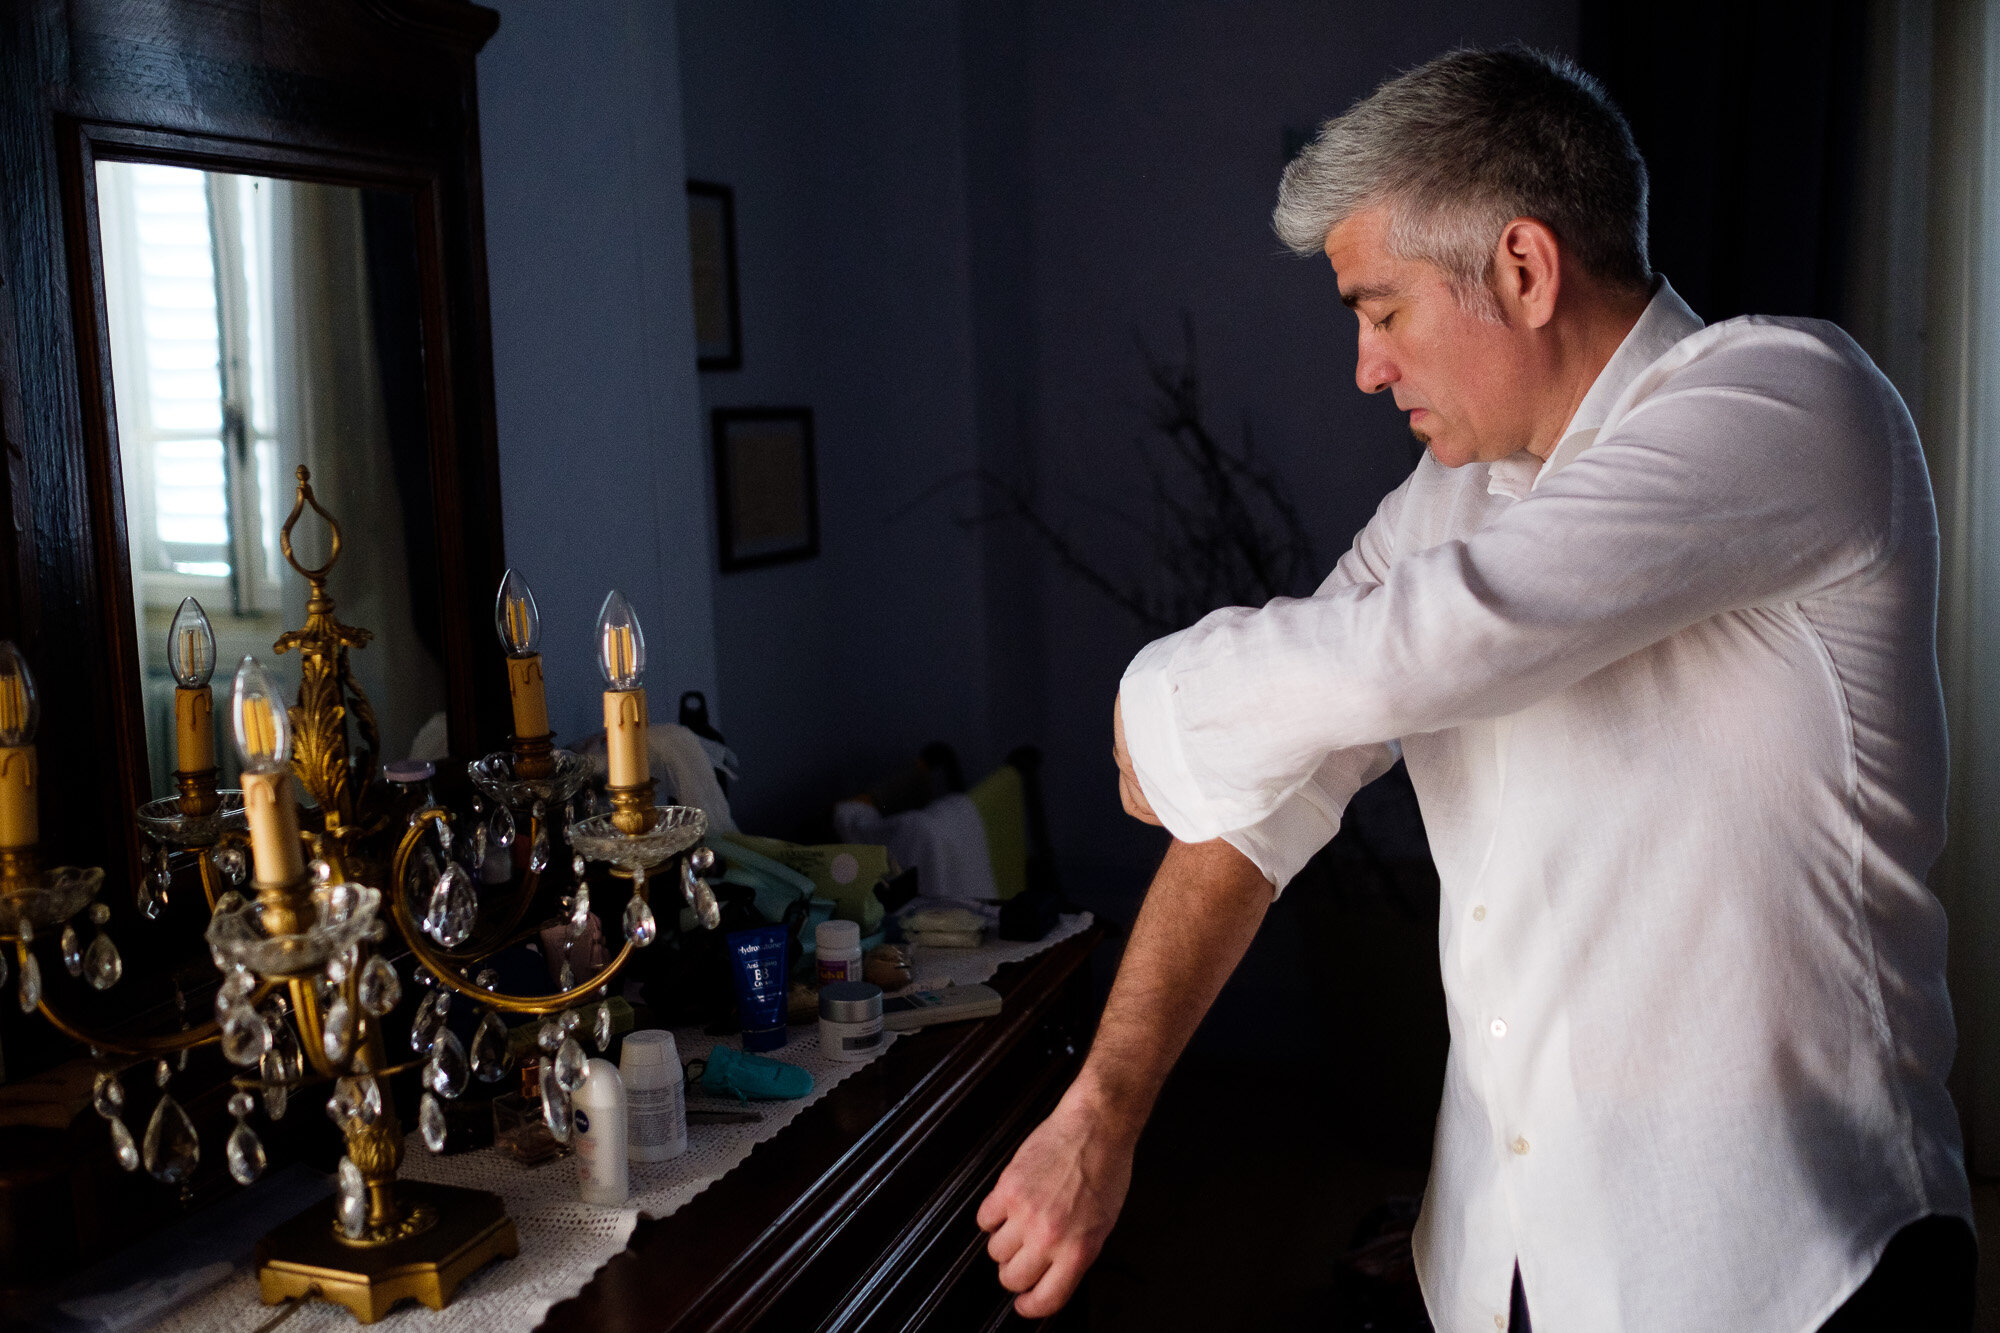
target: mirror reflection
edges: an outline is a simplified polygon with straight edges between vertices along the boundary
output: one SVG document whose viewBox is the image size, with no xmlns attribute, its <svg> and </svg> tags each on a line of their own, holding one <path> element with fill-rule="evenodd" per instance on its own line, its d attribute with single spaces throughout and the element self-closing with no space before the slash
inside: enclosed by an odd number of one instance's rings
<svg viewBox="0 0 2000 1333">
<path fill-rule="evenodd" d="M 162 165 L 108 161 L 98 164 L 98 208 L 130 569 L 140 657 L 152 796 L 172 795 L 176 753 L 169 629 L 185 598 L 196 598 L 215 630 L 218 689 L 243 655 L 255 655 L 283 682 L 297 682 L 297 663 L 271 651 L 279 634 L 303 623 L 308 586 L 283 557 L 279 533 L 294 504 L 297 466 L 308 466 L 317 496 L 342 524 L 342 553 L 330 584 L 343 622 L 374 630 L 375 639 L 352 663 L 377 712 L 385 757 L 444 752 L 445 704 L 413 202 L 391 192 Z M 308 568 L 326 559 L 325 527 L 309 512 L 294 531 L 294 552 Z M 234 747 L 219 746 L 225 786 L 236 782 Z"/>
</svg>

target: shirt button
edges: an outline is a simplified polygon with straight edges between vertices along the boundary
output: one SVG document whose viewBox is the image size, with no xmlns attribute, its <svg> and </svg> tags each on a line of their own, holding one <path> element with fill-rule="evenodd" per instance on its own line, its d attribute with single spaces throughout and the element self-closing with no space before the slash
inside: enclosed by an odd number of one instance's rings
<svg viewBox="0 0 2000 1333">
<path fill-rule="evenodd" d="M 1472 916 L 1475 921 L 1484 921 L 1486 914 L 1486 909 L 1484 905 L 1479 905 L 1474 908 L 1472 912 Z"/>
<path fill-rule="evenodd" d="M 1517 1137 L 1510 1146 L 1513 1152 L 1517 1155 L 1526 1155 L 1529 1151 L 1529 1145 L 1527 1140 L 1523 1137 Z"/>
<path fill-rule="evenodd" d="M 1507 1322 L 1507 1316 L 1503 1313 L 1496 1313 L 1494 1316 L 1494 1321 L 1496 1328 L 1505 1330 Z"/>
<path fill-rule="evenodd" d="M 1503 1019 L 1495 1018 L 1490 1022 L 1489 1029 L 1493 1037 L 1503 1039 L 1507 1032 L 1507 1025 Z"/>
</svg>

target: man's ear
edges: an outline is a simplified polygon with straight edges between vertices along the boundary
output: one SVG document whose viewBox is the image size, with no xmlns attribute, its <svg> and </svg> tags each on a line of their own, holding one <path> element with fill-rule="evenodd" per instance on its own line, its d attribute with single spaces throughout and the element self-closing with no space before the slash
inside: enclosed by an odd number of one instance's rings
<svg viewBox="0 0 2000 1333">
<path fill-rule="evenodd" d="M 1541 328 L 1553 318 L 1561 285 L 1560 247 L 1554 233 L 1545 223 L 1533 218 L 1522 217 L 1510 221 L 1503 229 L 1496 248 L 1493 273 L 1494 291 L 1510 323 L 1517 321 L 1530 328 Z"/>
</svg>

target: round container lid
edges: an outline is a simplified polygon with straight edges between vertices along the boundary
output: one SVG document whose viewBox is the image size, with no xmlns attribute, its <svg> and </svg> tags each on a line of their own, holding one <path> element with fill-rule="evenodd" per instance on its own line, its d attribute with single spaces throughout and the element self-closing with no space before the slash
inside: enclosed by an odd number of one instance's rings
<svg viewBox="0 0 2000 1333">
<path fill-rule="evenodd" d="M 679 1064 L 676 1041 L 671 1032 L 656 1029 L 630 1032 L 624 1037 L 620 1064 L 629 1071 L 644 1068 L 673 1066 Z"/>
<path fill-rule="evenodd" d="M 856 1023 L 881 1017 L 883 1010 L 883 993 L 880 986 L 867 982 L 844 981 L 828 983 L 819 989 L 819 1013 L 821 1018 L 836 1022 Z"/>
<path fill-rule="evenodd" d="M 386 764 L 383 769 L 383 776 L 391 782 L 410 783 L 428 780 L 435 776 L 435 765 L 429 761 L 409 759 Z"/>
<path fill-rule="evenodd" d="M 849 920 L 833 919 L 818 923 L 815 929 L 815 946 L 818 951 L 840 951 L 859 948 L 860 928 L 858 923 Z"/>
</svg>

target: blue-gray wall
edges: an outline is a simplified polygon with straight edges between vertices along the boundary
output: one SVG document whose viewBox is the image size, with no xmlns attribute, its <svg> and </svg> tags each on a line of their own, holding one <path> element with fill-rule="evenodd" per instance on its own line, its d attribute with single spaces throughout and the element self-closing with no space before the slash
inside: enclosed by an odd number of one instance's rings
<svg viewBox="0 0 2000 1333">
<path fill-rule="evenodd" d="M 603 727 L 592 631 L 606 590 L 624 590 L 639 614 L 648 642 L 647 678 L 655 716 L 669 718 L 680 689 L 716 687 L 712 528 L 695 381 L 680 106 L 680 63 L 672 6 L 640 0 L 499 0 L 502 25 L 479 59 L 481 137 L 499 446 L 508 559 L 531 581 L 541 613 L 551 716 L 559 737 L 576 737 Z"/>
</svg>

